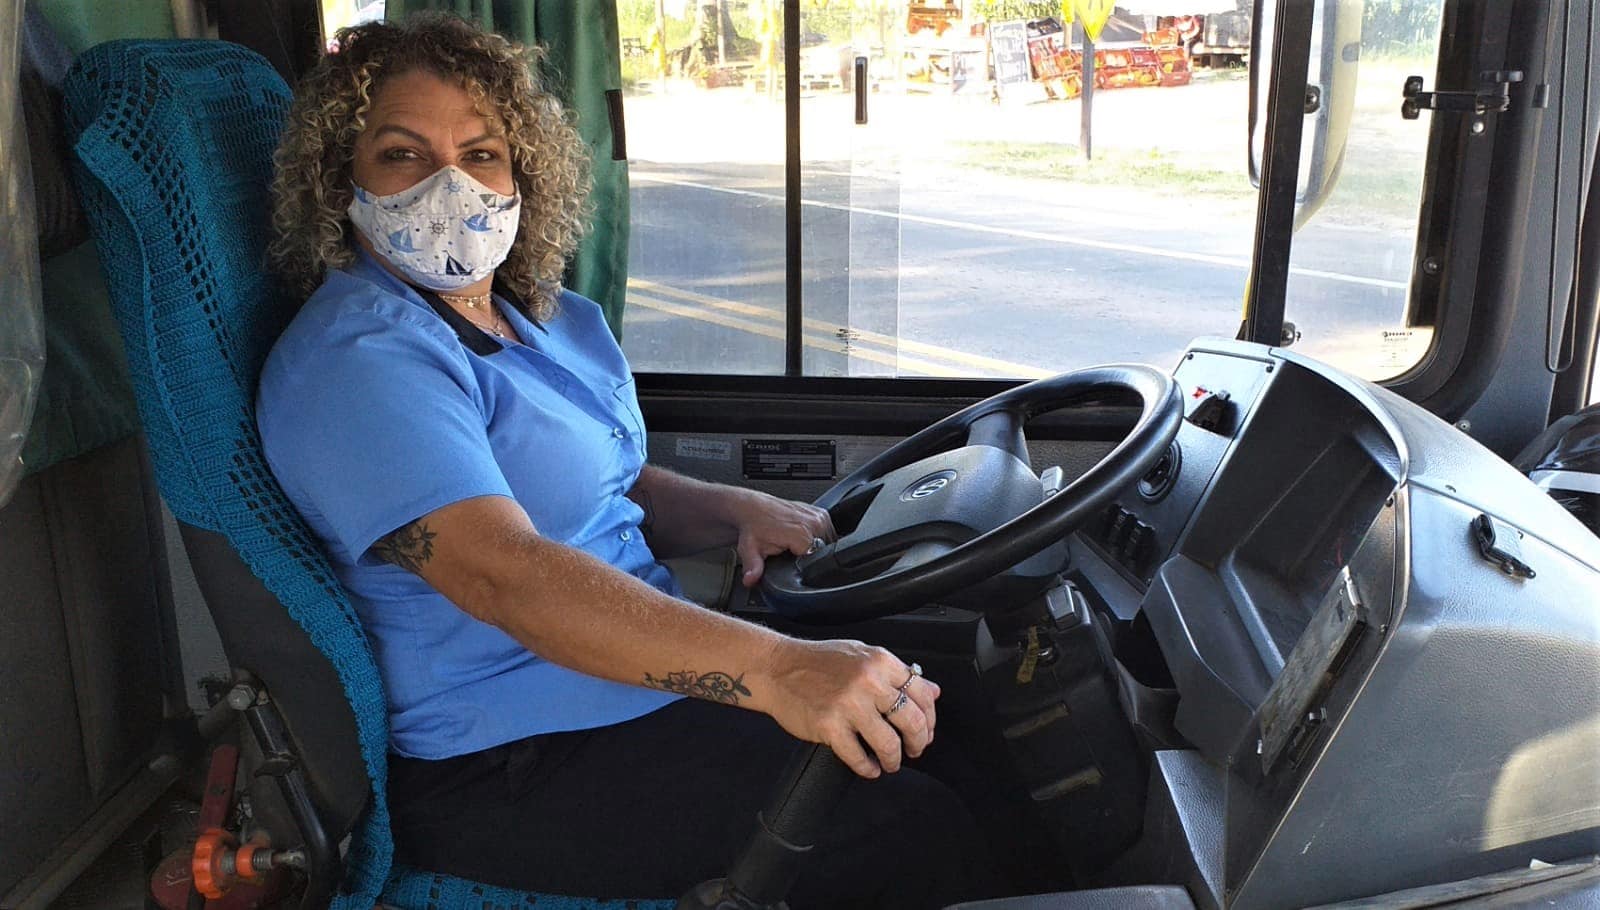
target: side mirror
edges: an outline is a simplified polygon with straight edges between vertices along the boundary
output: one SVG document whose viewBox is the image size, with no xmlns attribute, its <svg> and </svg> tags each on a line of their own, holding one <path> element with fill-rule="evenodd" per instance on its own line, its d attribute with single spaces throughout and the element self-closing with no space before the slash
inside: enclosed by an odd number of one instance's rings
<svg viewBox="0 0 1600 910">
<path fill-rule="evenodd" d="M 1334 191 L 1341 171 L 1354 105 L 1361 50 L 1361 37 L 1365 0 L 1317 0 L 1314 16 L 1305 110 L 1308 119 L 1303 136 L 1294 225 L 1296 231 L 1307 222 Z M 1248 164 L 1251 183 L 1258 186 L 1266 126 L 1261 113 L 1267 109 L 1268 80 L 1262 70 L 1271 65 L 1273 33 L 1279 6 L 1278 0 L 1256 0 L 1251 22 L 1250 81 L 1248 112 Z"/>
</svg>

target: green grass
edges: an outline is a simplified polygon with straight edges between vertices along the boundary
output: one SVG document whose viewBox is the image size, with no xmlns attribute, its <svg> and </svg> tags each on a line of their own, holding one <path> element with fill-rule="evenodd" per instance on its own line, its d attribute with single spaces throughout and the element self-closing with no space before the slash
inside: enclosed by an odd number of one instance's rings
<svg viewBox="0 0 1600 910">
<path fill-rule="evenodd" d="M 1249 201 L 1258 191 L 1249 183 L 1243 171 L 1197 167 L 1184 164 L 1178 156 L 1157 150 L 1104 149 L 1096 153 L 1095 161 L 1085 162 L 1077 146 L 1042 143 L 1016 143 L 984 141 L 959 143 L 953 165 L 1013 176 L 1116 187 L 1130 187 L 1155 194 Z M 1332 194 L 1317 215 L 1317 220 L 1360 223 L 1374 220 L 1403 221 L 1417 217 L 1417 188 L 1416 175 L 1403 170 L 1344 168 Z"/>
<path fill-rule="evenodd" d="M 1387 220 L 1415 220 L 1419 204 L 1419 183 L 1415 173 L 1401 170 L 1372 171 L 1346 167 L 1341 173 L 1333 193 L 1318 215 L 1319 219 L 1342 221 L 1358 221 L 1375 217 Z"/>
<path fill-rule="evenodd" d="M 1438 39 L 1430 39 L 1403 43 L 1391 43 L 1376 48 L 1364 47 L 1361 54 L 1363 62 L 1368 62 L 1393 65 L 1406 69 L 1424 68 L 1426 72 L 1431 73 L 1436 65 Z"/>
<path fill-rule="evenodd" d="M 641 82 L 651 82 L 660 78 L 656 55 L 652 51 L 643 55 L 624 57 L 620 65 L 623 90 L 633 92 Z"/>
<path fill-rule="evenodd" d="M 1242 172 L 1194 167 L 1182 163 L 1176 156 L 1156 150 L 1101 149 L 1092 161 L 1085 161 L 1078 146 L 1047 143 L 1022 143 L 991 141 L 976 141 L 957 144 L 961 163 L 1008 175 L 1110 185 L 1136 185 L 1146 189 L 1169 191 L 1176 194 L 1200 194 L 1231 197 L 1249 197 L 1255 194 Z"/>
</svg>

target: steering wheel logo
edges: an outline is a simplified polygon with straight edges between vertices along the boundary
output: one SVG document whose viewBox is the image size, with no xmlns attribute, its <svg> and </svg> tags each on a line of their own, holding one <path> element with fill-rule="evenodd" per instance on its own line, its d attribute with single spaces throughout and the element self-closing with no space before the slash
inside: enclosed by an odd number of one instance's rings
<svg viewBox="0 0 1600 910">
<path fill-rule="evenodd" d="M 919 479 L 906 488 L 900 497 L 902 501 L 911 501 L 924 499 L 938 493 L 950 484 L 956 476 L 956 471 L 946 470 Z"/>
</svg>

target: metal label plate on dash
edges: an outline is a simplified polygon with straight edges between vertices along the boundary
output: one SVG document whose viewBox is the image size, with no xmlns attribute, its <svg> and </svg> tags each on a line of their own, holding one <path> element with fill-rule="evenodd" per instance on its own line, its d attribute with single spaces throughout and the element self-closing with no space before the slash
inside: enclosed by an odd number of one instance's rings
<svg viewBox="0 0 1600 910">
<path fill-rule="evenodd" d="M 748 480 L 832 480 L 836 471 L 836 446 L 833 440 L 765 439 L 744 439 L 742 443 L 743 476 Z"/>
</svg>

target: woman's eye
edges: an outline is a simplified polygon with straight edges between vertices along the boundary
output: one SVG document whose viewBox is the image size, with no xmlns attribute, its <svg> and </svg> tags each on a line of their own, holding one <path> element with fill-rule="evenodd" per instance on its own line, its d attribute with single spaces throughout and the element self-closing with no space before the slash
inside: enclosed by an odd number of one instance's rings
<svg viewBox="0 0 1600 910">
<path fill-rule="evenodd" d="M 418 156 L 412 150 L 404 148 L 393 148 L 383 152 L 383 159 L 391 161 L 404 161 L 415 160 Z"/>
<path fill-rule="evenodd" d="M 493 151 L 482 149 L 477 149 L 469 152 L 464 156 L 466 160 L 476 163 L 484 163 L 492 161 L 497 157 Z"/>
</svg>

